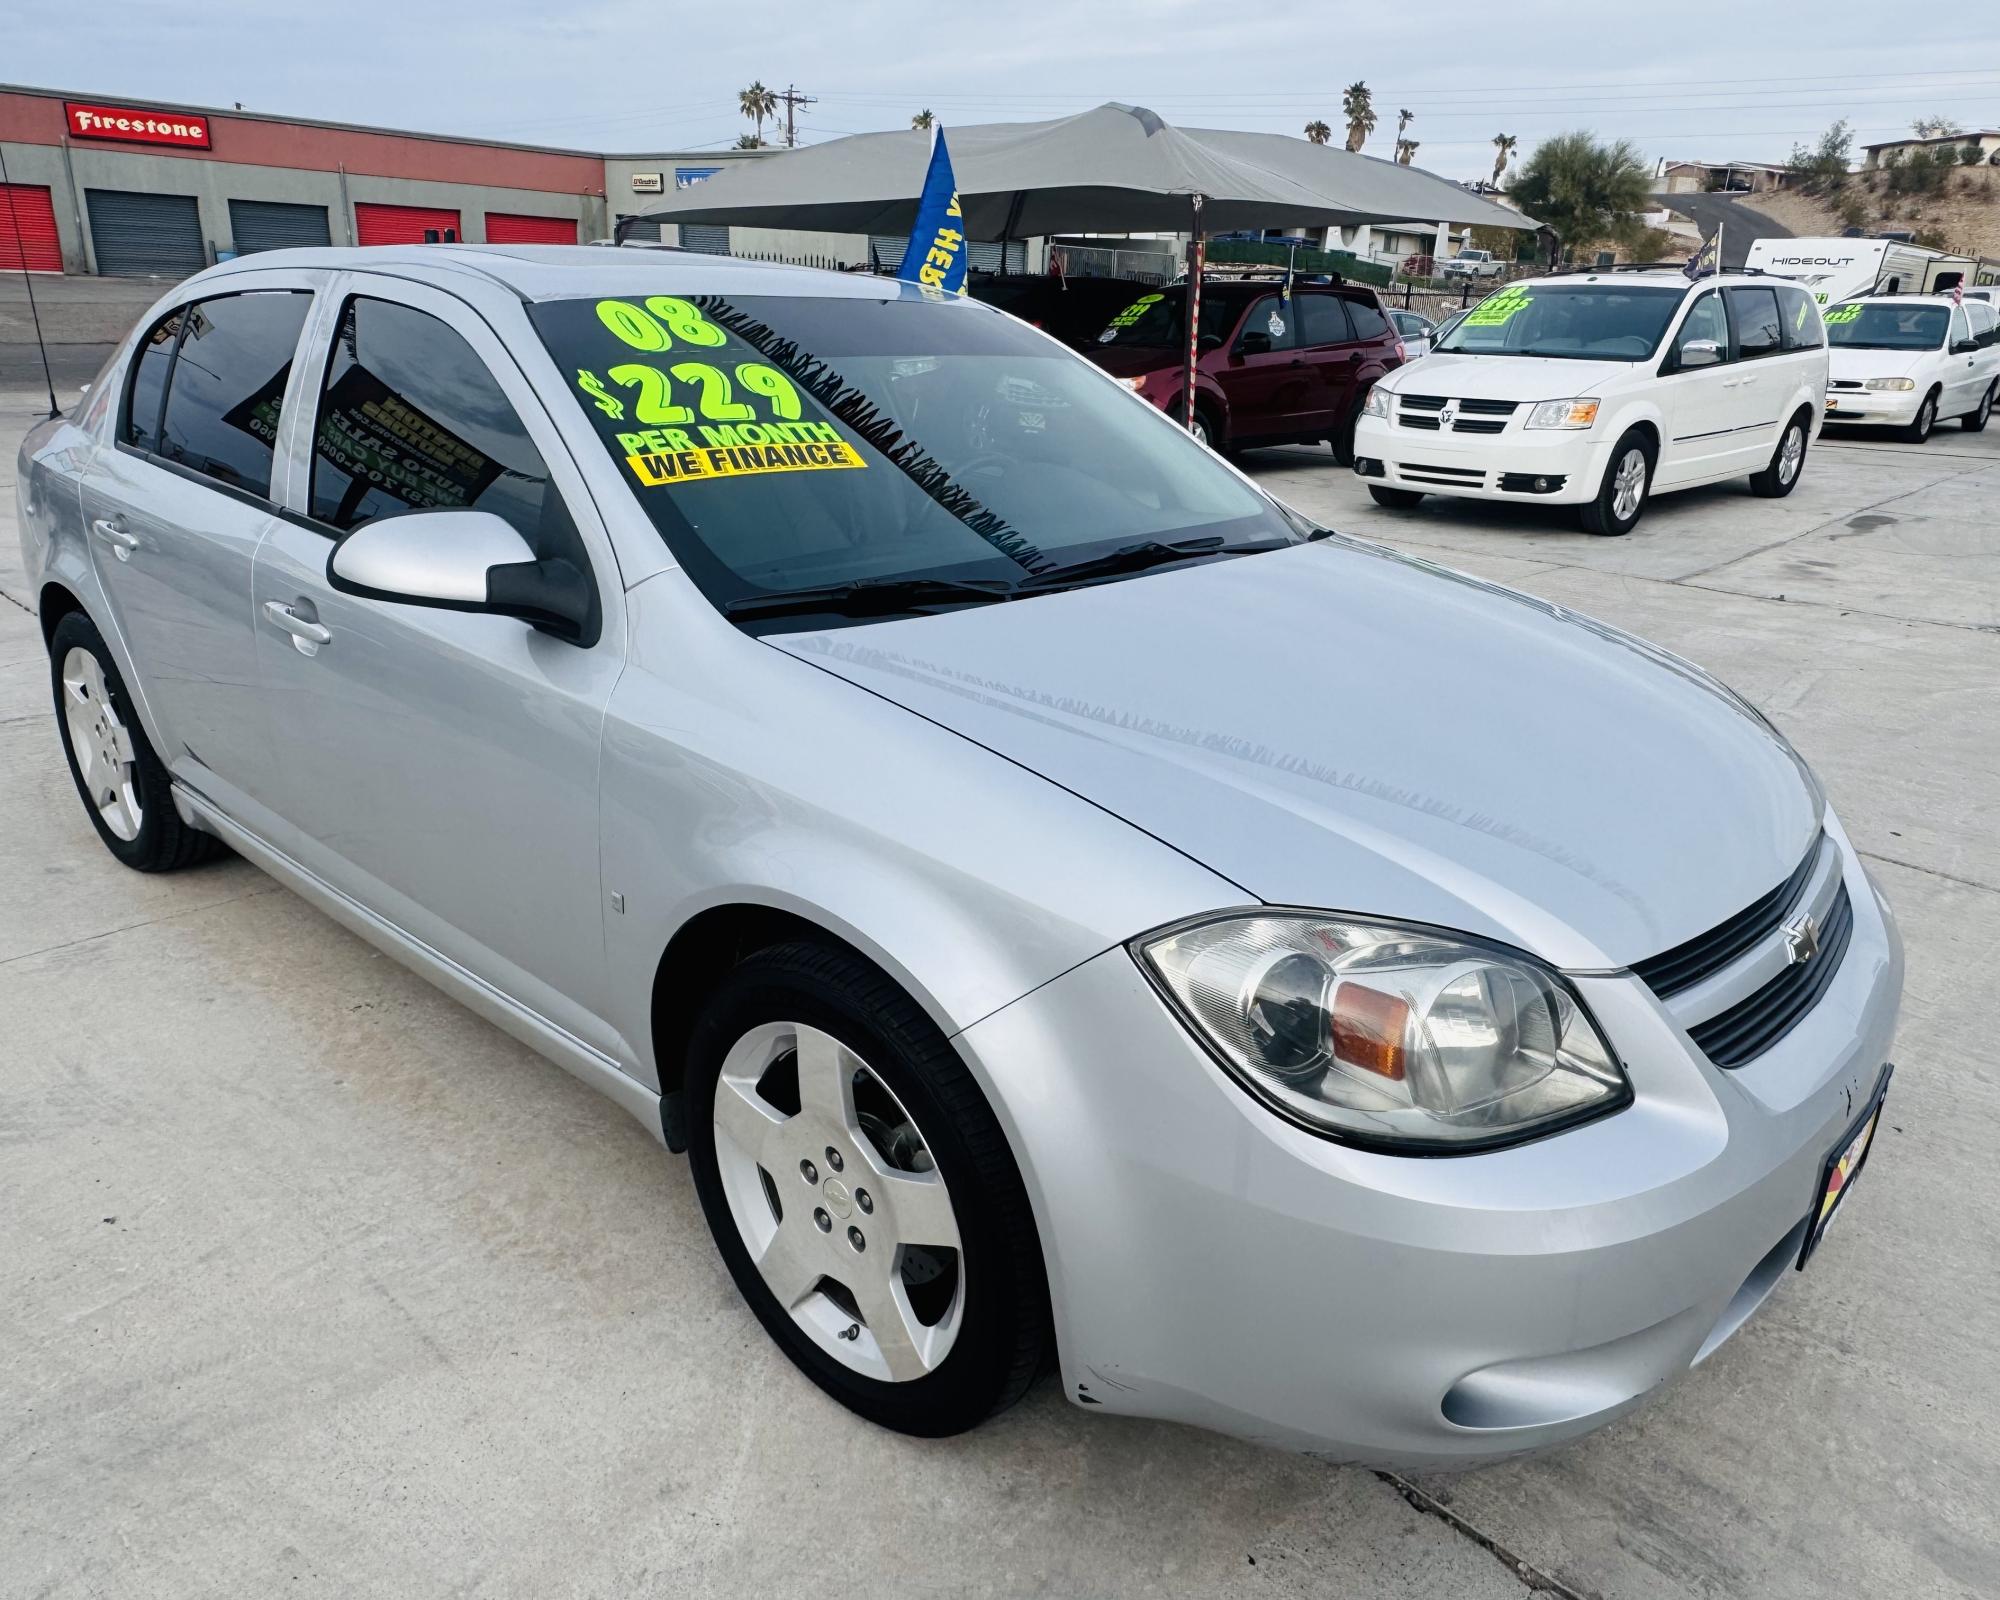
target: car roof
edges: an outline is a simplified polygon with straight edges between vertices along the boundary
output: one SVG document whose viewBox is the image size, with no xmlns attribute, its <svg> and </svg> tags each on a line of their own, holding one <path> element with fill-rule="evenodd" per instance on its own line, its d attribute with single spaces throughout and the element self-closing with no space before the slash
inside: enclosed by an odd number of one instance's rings
<svg viewBox="0 0 2000 1600">
<path fill-rule="evenodd" d="M 1898 293 L 1865 294 L 1846 296 L 1840 303 L 1855 303 L 1859 302 L 1901 305 L 1950 307 L 1956 303 L 1950 294 L 1914 294 Z"/>
<path fill-rule="evenodd" d="M 692 294 L 751 294 L 891 300 L 922 297 L 922 291 L 897 279 L 678 250 L 627 250 L 621 247 L 566 245 L 423 244 L 398 246 L 320 247 L 257 252 L 205 270 L 197 281 L 210 284 L 240 273 L 282 267 L 381 272 L 438 282 L 467 277 L 497 284 L 526 300 L 675 289 Z"/>
</svg>

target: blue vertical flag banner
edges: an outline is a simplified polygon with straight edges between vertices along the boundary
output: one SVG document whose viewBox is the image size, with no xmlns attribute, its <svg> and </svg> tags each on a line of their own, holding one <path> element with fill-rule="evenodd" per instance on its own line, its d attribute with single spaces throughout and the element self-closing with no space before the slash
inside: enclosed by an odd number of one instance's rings
<svg viewBox="0 0 2000 1600">
<path fill-rule="evenodd" d="M 1691 281 L 1715 274 L 1719 269 L 1722 234 L 1722 225 L 1718 223 L 1715 233 L 1692 255 L 1682 269 L 1684 273 Z"/>
<path fill-rule="evenodd" d="M 933 127 L 930 159 L 914 225 L 898 274 L 900 279 L 944 294 L 961 295 L 965 293 L 968 259 L 959 198 L 942 127 Z"/>
</svg>

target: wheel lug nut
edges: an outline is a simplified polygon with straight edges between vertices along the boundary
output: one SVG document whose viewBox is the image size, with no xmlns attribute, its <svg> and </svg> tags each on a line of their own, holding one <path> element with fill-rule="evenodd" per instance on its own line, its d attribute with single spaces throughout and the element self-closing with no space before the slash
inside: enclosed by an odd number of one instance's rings
<svg viewBox="0 0 2000 1600">
<path fill-rule="evenodd" d="M 800 1163 L 800 1171 L 804 1181 L 809 1184 L 816 1184 L 818 1180 L 818 1171 L 811 1159 L 802 1159 Z"/>
<path fill-rule="evenodd" d="M 872 1198 L 866 1188 L 856 1188 L 854 1197 L 858 1208 L 865 1214 L 872 1214 L 873 1208 Z"/>
<path fill-rule="evenodd" d="M 815 1224 L 822 1233 L 830 1233 L 832 1225 L 831 1217 L 824 1208 L 816 1208 L 813 1214 Z"/>
<path fill-rule="evenodd" d="M 844 1162 L 840 1153 L 834 1147 L 827 1147 L 825 1154 L 827 1164 L 832 1171 L 837 1172 L 843 1170 Z"/>
<path fill-rule="evenodd" d="M 849 1227 L 848 1232 L 848 1239 L 852 1247 L 858 1252 L 865 1250 L 866 1246 L 865 1238 L 861 1231 L 858 1227 Z"/>
</svg>

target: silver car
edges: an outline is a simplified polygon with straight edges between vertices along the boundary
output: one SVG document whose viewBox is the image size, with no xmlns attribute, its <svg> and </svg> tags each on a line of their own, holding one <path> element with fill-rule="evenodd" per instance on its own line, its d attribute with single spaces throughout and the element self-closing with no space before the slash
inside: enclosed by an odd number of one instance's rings
<svg viewBox="0 0 2000 1600">
<path fill-rule="evenodd" d="M 78 414 L 28 436 L 17 483 L 63 742 L 91 823 L 121 862 L 162 871 L 230 847 L 625 1107 L 691 1167 L 717 1246 L 753 1311 L 806 1376 L 866 1418 L 920 1435 L 966 1429 L 1053 1366 L 1072 1401 L 1380 1463 L 1463 1464 L 1566 1440 L 1610 1420 L 1712 1353 L 1813 1250 L 1862 1164 L 1884 1091 L 1903 971 L 1894 923 L 1809 770 L 1760 714 L 1690 664 L 1581 615 L 1314 527 L 1060 345 L 992 309 L 875 279 L 648 251 L 440 247 L 262 253 L 174 288 L 118 351 Z"/>
</svg>

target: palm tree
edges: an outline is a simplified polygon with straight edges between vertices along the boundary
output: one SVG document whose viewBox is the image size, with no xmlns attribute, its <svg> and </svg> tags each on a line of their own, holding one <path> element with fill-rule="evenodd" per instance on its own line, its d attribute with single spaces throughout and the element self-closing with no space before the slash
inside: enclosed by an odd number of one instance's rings
<svg viewBox="0 0 2000 1600">
<path fill-rule="evenodd" d="M 1396 142 L 1395 159 L 1398 164 L 1410 165 L 1415 152 L 1420 146 L 1420 142 L 1400 137 Z"/>
<path fill-rule="evenodd" d="M 1403 138 L 1410 123 L 1414 119 L 1415 113 L 1407 109 L 1402 109 L 1398 112 L 1397 135 L 1399 143 Z"/>
<path fill-rule="evenodd" d="M 933 111 L 929 108 L 925 108 L 911 118 L 911 128 L 919 130 L 926 130 L 933 126 L 935 119 Z"/>
<path fill-rule="evenodd" d="M 1330 142 L 1331 130 L 1326 122 L 1317 119 L 1306 124 L 1303 131 L 1306 138 L 1315 145 L 1324 146 Z"/>
<path fill-rule="evenodd" d="M 1502 133 L 1495 136 L 1492 141 L 1497 152 L 1492 175 L 1494 186 L 1498 185 L 1509 158 L 1519 142 L 1516 136 Z"/>
<path fill-rule="evenodd" d="M 749 87 L 739 92 L 739 107 L 744 115 L 753 120 L 755 127 L 755 144 L 748 147 L 762 146 L 762 121 L 776 113 L 778 102 L 777 94 L 758 81 L 754 81 Z"/>
<path fill-rule="evenodd" d="M 1375 128 L 1377 121 L 1372 105 L 1372 97 L 1364 81 L 1357 81 L 1344 91 L 1342 101 L 1342 113 L 1346 123 L 1346 149 L 1351 152 L 1360 151 L 1368 135 Z"/>
</svg>

